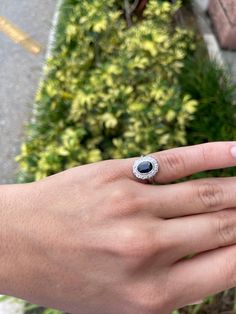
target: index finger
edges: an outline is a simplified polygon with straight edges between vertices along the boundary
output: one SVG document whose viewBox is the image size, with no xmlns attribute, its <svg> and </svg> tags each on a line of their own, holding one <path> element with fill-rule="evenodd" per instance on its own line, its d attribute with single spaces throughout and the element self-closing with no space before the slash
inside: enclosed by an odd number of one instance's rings
<svg viewBox="0 0 236 314">
<path fill-rule="evenodd" d="M 209 143 L 201 144 L 191 146 L 175 148 L 159 152 L 148 154 L 153 157 L 159 162 L 159 170 L 154 179 L 154 182 L 159 183 L 166 183 L 203 171 L 236 166 L 236 142 L 213 142 Z M 130 177 L 135 180 L 137 180 L 132 173 L 132 165 L 135 159 L 134 157 L 127 160 L 127 165 L 129 169 L 126 173 L 130 173 Z"/>
</svg>

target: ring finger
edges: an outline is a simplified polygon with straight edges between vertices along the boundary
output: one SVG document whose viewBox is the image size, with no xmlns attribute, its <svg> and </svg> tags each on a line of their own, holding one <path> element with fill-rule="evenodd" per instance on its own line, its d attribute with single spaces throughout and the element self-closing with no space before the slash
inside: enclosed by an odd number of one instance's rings
<svg viewBox="0 0 236 314">
<path fill-rule="evenodd" d="M 186 176 L 203 171 L 221 168 L 231 167 L 236 165 L 236 157 L 235 152 L 236 142 L 213 142 L 211 143 L 201 144 L 192 146 L 175 148 L 151 154 L 159 163 L 160 169 L 154 179 L 155 183 L 165 183 L 173 181 Z M 137 180 L 132 173 L 132 166 L 136 158 L 129 158 L 125 160 L 120 160 L 122 169 L 118 168 L 118 174 L 123 177 L 128 175 L 132 179 Z"/>
</svg>

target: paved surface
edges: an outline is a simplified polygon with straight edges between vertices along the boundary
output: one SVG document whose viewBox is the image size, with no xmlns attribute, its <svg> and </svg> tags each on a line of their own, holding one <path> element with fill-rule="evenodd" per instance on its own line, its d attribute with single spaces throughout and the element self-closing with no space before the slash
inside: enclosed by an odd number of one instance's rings
<svg viewBox="0 0 236 314">
<path fill-rule="evenodd" d="M 22 141 L 24 132 L 24 126 L 30 118 L 34 96 L 37 88 L 45 55 L 45 51 L 37 55 L 30 54 L 20 46 L 14 43 L 2 33 L 0 31 L 0 175 L 0 183 L 13 183 L 17 169 L 17 165 L 14 161 L 14 157 L 18 154 L 20 145 Z M 0 0 L 0 15 L 6 18 L 30 35 L 34 39 L 40 43 L 46 48 L 50 29 L 57 0 Z"/>
</svg>

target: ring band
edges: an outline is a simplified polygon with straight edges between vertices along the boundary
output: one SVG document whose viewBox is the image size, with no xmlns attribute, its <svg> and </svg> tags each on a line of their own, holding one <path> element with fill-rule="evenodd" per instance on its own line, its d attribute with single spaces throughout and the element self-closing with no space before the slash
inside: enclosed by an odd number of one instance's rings
<svg viewBox="0 0 236 314">
<path fill-rule="evenodd" d="M 160 167 L 158 162 L 154 157 L 150 156 L 142 156 L 136 160 L 133 165 L 133 173 L 136 178 L 143 180 L 152 179 L 158 172 Z"/>
</svg>

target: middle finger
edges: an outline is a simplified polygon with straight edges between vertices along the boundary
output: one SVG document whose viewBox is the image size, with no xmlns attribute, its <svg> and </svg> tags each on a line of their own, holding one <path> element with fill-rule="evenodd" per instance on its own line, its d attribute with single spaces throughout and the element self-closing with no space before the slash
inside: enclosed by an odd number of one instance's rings
<svg viewBox="0 0 236 314">
<path fill-rule="evenodd" d="M 230 178 L 217 178 L 201 179 L 185 182 L 167 185 L 158 186 L 150 185 L 140 185 L 139 193 L 139 197 L 146 200 L 143 204 L 146 208 L 142 210 L 147 210 L 152 214 L 160 218 L 170 218 L 216 211 L 223 209 L 236 207 L 236 195 L 235 191 L 236 181 L 236 177 L 232 177 Z"/>
</svg>

